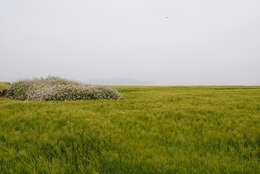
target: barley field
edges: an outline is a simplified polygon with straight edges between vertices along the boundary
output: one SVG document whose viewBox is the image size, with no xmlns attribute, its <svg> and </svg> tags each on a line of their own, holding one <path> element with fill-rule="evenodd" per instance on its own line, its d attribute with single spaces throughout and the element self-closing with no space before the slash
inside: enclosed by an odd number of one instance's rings
<svg viewBox="0 0 260 174">
<path fill-rule="evenodd" d="M 143 87 L 117 86 L 116 88 L 123 97 L 119 100 L 100 100 L 45 102 L 11 100 L 3 97 L 0 98 L 0 174 L 41 173 L 45 174 L 66 173 L 114 174 L 227 174 L 255 174 L 260 173 L 260 87 Z M 6 88 L 8 84 L 1 83 L 1 89 Z"/>
</svg>

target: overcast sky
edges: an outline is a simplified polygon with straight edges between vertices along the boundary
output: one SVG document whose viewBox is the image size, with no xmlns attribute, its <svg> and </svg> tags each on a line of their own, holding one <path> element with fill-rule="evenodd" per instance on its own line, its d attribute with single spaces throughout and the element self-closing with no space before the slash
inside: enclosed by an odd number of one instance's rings
<svg viewBox="0 0 260 174">
<path fill-rule="evenodd" d="M 156 84 L 167 85 L 260 85 L 260 0 L 255 0 L 1 0 L 0 8 L 0 81 L 10 81 L 50 75 L 60 76 L 66 78 L 84 81 L 91 79 L 134 79 L 142 81 L 152 81 Z"/>
</svg>

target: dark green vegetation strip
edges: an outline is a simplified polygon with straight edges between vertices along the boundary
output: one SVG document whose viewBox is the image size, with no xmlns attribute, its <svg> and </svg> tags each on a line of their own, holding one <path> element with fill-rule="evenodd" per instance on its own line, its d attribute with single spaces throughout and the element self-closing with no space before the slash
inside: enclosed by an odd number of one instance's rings
<svg viewBox="0 0 260 174">
<path fill-rule="evenodd" d="M 176 173 L 197 174 L 250 173 L 255 174 L 260 173 L 260 87 L 254 87 L 247 89 L 239 87 L 127 87 L 118 87 L 119 91 L 124 97 L 118 101 L 82 101 L 60 102 L 26 102 L 10 100 L 5 98 L 0 98 L 0 173 L 66 173 L 143 174 Z"/>
</svg>

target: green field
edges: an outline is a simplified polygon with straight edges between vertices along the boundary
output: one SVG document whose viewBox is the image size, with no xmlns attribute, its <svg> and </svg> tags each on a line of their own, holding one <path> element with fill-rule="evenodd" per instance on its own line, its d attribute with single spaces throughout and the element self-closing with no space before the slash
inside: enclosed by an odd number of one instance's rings
<svg viewBox="0 0 260 174">
<path fill-rule="evenodd" d="M 237 174 L 241 173 L 250 174 L 260 174 L 260 87 L 116 87 L 123 96 L 120 101 L 110 100 L 72 101 L 60 102 L 32 102 L 16 101 L 5 98 L 0 98 L 0 173 L 77 173 L 110 174 L 172 174 L 177 173 L 184 174 L 217 174 L 230 173 Z"/>
<path fill-rule="evenodd" d="M 0 90 L 3 90 L 7 88 L 10 84 L 9 82 L 0 82 Z"/>
</svg>

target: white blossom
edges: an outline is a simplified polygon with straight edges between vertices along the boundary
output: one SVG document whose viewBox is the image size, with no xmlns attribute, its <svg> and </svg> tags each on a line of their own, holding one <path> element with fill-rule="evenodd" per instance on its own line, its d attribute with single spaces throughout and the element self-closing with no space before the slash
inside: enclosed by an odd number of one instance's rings
<svg viewBox="0 0 260 174">
<path fill-rule="evenodd" d="M 29 80 L 25 80 L 16 82 L 10 85 L 7 92 L 7 96 L 12 99 L 26 100 L 45 101 L 56 101 L 75 100 L 79 100 L 102 99 L 120 99 L 120 93 L 115 89 L 107 87 L 85 85 L 81 83 L 67 80 L 61 78 L 55 77 L 48 77 L 44 78 Z"/>
</svg>

